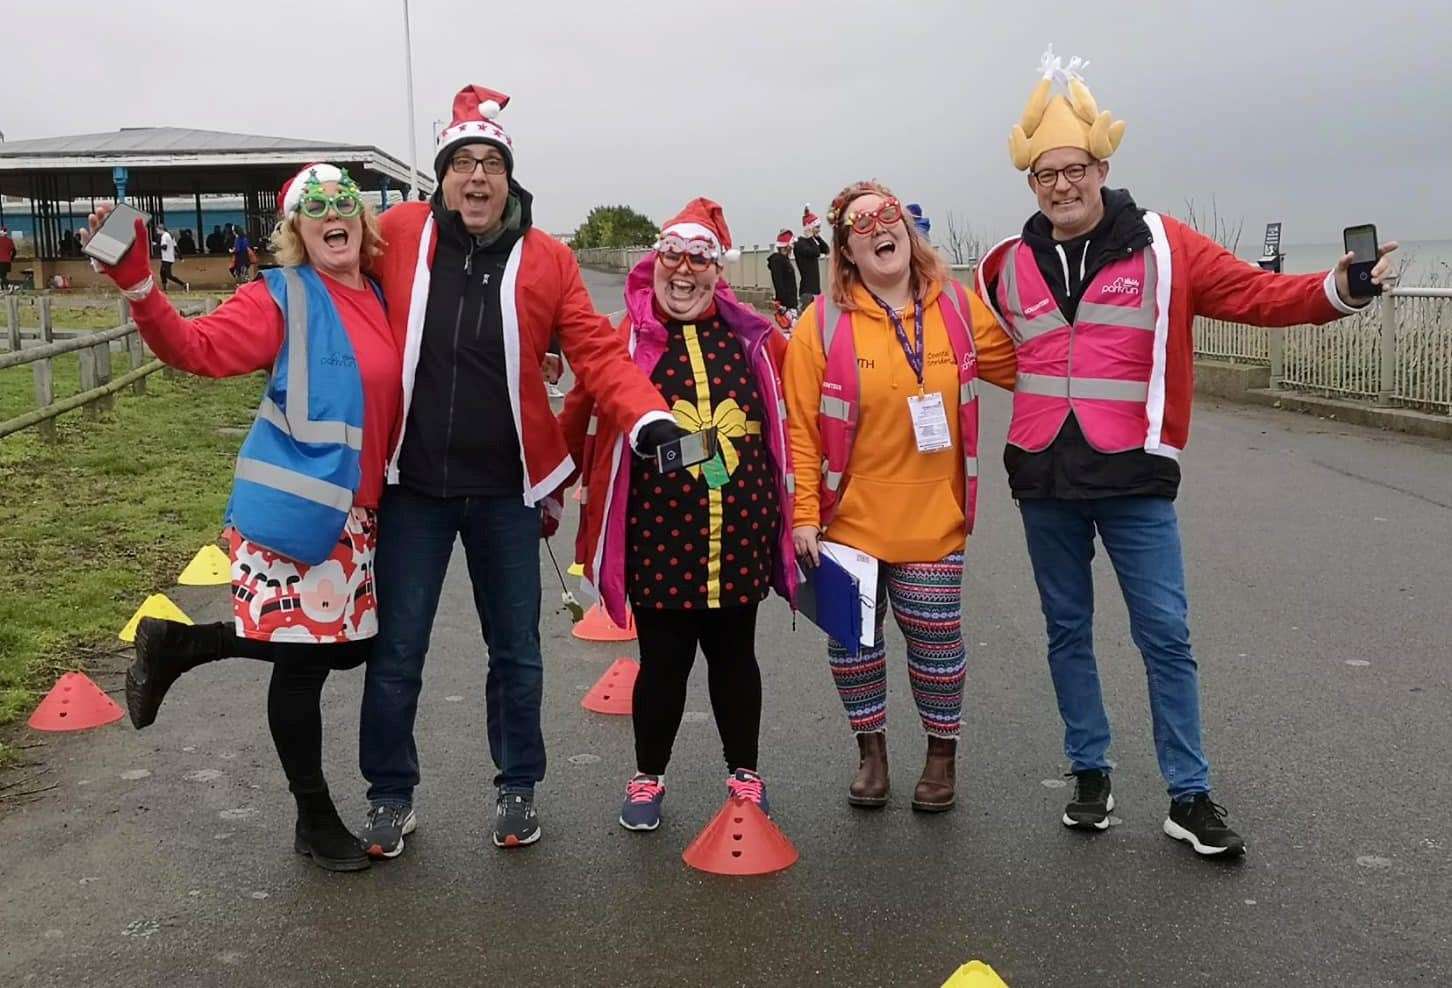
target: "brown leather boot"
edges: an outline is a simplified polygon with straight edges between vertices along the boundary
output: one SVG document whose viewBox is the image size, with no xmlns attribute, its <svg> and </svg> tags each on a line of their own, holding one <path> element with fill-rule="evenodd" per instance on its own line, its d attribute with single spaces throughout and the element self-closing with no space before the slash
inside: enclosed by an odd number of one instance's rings
<svg viewBox="0 0 1452 988">
<path fill-rule="evenodd" d="M 939 738 L 930 736 L 927 742 L 927 753 L 923 773 L 915 789 L 911 805 L 913 810 L 927 812 L 941 812 L 951 809 L 955 802 L 956 739 Z"/>
<path fill-rule="evenodd" d="M 849 788 L 848 803 L 854 806 L 868 808 L 879 808 L 887 804 L 889 789 L 889 778 L 885 731 L 856 734 L 860 758 L 858 770 Z"/>
</svg>

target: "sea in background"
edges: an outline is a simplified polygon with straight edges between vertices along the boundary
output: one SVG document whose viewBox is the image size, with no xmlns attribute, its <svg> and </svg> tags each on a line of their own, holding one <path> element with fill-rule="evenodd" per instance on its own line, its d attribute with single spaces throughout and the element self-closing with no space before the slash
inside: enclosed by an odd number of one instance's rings
<svg viewBox="0 0 1452 988">
<path fill-rule="evenodd" d="M 1452 240 L 1431 241 L 1400 241 L 1399 249 L 1394 256 L 1400 258 L 1406 264 L 1401 283 L 1407 286 L 1431 286 L 1452 287 Z M 1344 253 L 1340 243 L 1282 245 L 1282 252 L 1285 256 L 1284 270 L 1289 273 L 1305 273 L 1326 270 L 1335 264 Z M 1237 255 L 1252 261 L 1260 256 L 1260 237 L 1243 237 L 1237 249 Z"/>
</svg>

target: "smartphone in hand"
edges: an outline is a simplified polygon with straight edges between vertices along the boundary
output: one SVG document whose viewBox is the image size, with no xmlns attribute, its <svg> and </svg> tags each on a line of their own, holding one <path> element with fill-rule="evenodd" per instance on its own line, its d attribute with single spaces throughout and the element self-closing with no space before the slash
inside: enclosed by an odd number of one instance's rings
<svg viewBox="0 0 1452 988">
<path fill-rule="evenodd" d="M 663 473 L 692 466 L 710 459 L 716 452 L 716 430 L 712 428 L 703 431 L 691 433 L 661 445 L 656 449 L 657 467 Z"/>
<path fill-rule="evenodd" d="M 1372 270 L 1379 258 L 1379 249 L 1375 225 L 1369 224 L 1346 227 L 1344 233 L 1345 252 L 1355 255 L 1348 267 L 1348 283 L 1351 296 L 1360 299 L 1371 298 L 1382 294 L 1382 287 L 1372 282 Z"/>
<path fill-rule="evenodd" d="M 135 240 L 135 220 L 139 218 L 149 224 L 151 216 L 125 203 L 118 203 L 110 211 L 101 227 L 93 233 L 82 248 L 83 252 L 101 263 L 111 266 L 117 265 Z"/>
</svg>

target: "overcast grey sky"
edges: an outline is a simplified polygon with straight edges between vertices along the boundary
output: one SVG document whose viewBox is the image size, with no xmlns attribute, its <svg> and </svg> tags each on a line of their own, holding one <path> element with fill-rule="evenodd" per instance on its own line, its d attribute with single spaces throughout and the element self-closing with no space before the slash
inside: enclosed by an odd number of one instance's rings
<svg viewBox="0 0 1452 988">
<path fill-rule="evenodd" d="M 1179 213 L 1190 195 L 1245 223 L 1251 241 L 1270 218 L 1286 221 L 1286 243 L 1334 241 L 1348 223 L 1376 222 L 1383 239 L 1452 239 L 1452 57 L 1452 2 L 1285 0 L 1150 3 L 1011 0 L 996 3 L 692 2 L 411 0 L 420 165 L 431 167 L 433 120 L 447 117 L 454 91 L 470 81 L 508 92 L 514 101 L 500 118 L 516 142 L 517 178 L 535 193 L 537 224 L 565 233 L 596 203 L 628 203 L 660 221 L 695 194 L 720 199 L 739 243 L 768 242 L 781 226 L 797 227 L 805 200 L 822 212 L 840 186 L 859 177 L 879 177 L 938 221 L 952 208 L 990 239 L 1016 231 L 1034 207 L 1022 176 L 1010 167 L 1006 139 L 1035 82 L 1044 44 L 1093 60 L 1085 75 L 1101 107 L 1129 123 L 1109 183 L 1129 188 L 1143 205 Z M 169 125 L 368 143 L 407 158 L 401 0 L 360 0 L 313 6 L 275 0 L 72 0 L 61 4 L 6 4 L 0 129 L 10 141 L 131 126 Z"/>
</svg>

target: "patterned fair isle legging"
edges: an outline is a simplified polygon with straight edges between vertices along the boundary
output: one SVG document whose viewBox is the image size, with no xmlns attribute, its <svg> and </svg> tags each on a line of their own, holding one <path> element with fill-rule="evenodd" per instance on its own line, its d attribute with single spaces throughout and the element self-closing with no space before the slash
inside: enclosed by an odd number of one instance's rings
<svg viewBox="0 0 1452 988">
<path fill-rule="evenodd" d="M 880 564 L 876 601 L 874 645 L 851 658 L 837 641 L 828 639 L 828 656 L 834 680 L 854 733 L 885 731 L 887 690 L 884 626 L 888 600 L 906 643 L 910 685 L 925 731 L 931 736 L 956 739 L 959 733 L 966 662 L 966 654 L 961 632 L 961 586 L 965 555 L 960 551 L 933 563 Z"/>
</svg>

